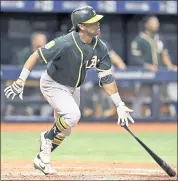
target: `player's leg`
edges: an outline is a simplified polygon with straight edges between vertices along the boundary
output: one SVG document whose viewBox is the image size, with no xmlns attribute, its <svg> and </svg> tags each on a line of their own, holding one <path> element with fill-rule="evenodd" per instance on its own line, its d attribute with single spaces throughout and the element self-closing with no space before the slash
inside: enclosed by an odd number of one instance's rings
<svg viewBox="0 0 178 181">
<path fill-rule="evenodd" d="M 80 106 L 80 91 L 81 93 L 80 88 L 81 87 L 77 88 L 76 88 L 72 96 L 73 96 L 74 101 L 75 101 L 79 108 Z"/>
<path fill-rule="evenodd" d="M 52 145 L 51 152 L 55 150 L 63 141 L 66 136 L 70 136 L 69 135 L 71 131 L 71 129 L 68 129 L 60 133 L 59 134 L 58 136 L 57 134 L 52 143 Z M 42 132 L 40 136 L 40 153 L 44 147 L 44 146 L 46 143 L 46 138 L 45 138 L 48 131 L 44 131 L 46 132 Z M 51 164 L 49 163 L 50 164 L 45 164 L 45 168 L 46 166 L 47 168 L 46 172 L 49 174 L 54 174 L 58 172 L 56 170 L 52 168 Z M 42 162 L 39 154 L 37 154 L 37 156 L 35 158 L 36 162 L 38 162 L 38 163 Z M 57 118 L 57 115 L 54 110 L 54 117 Z M 43 163 L 40 164 L 43 165 Z"/>
<path fill-rule="evenodd" d="M 65 137 L 70 135 L 71 134 L 71 130 L 73 129 L 70 128 L 66 130 L 65 130 L 57 135 L 56 136 L 53 141 L 52 145 L 51 152 L 53 151 L 64 141 Z M 76 88 L 72 96 L 73 96 L 73 97 L 75 101 L 79 108 L 80 104 L 80 88 Z M 57 112 L 54 111 L 54 116 L 56 121 L 57 117 L 59 117 L 57 113 Z"/>
<path fill-rule="evenodd" d="M 41 142 L 41 151 L 38 156 L 42 162 L 48 165 L 50 164 L 51 156 L 51 148 L 53 151 L 52 147 L 55 144 L 59 145 L 67 134 L 70 134 L 70 129 L 76 125 L 80 118 L 80 113 L 79 109 L 72 96 L 68 96 L 68 97 L 63 94 L 64 95 L 60 96 L 60 92 L 57 97 L 59 98 L 59 103 L 57 103 L 57 107 L 59 107 L 59 109 L 54 110 L 57 112 L 58 116 L 58 117 L 52 128 L 45 134 L 44 133 L 44 138 L 45 138 L 43 142 Z M 62 98 L 63 96 L 65 99 L 64 101 Z M 60 107 L 61 104 L 60 104 L 62 101 L 62 106 Z M 63 114 L 62 112 L 61 110 L 63 110 Z"/>
<path fill-rule="evenodd" d="M 52 145 L 51 152 L 52 152 L 64 141 L 65 137 L 70 135 L 71 131 L 71 126 L 70 128 L 65 130 L 60 133 L 57 134 L 53 140 Z M 54 113 L 54 117 L 56 121 L 59 116 L 57 112 L 55 110 Z"/>
<path fill-rule="evenodd" d="M 50 164 L 52 143 L 55 137 L 59 134 L 75 126 L 78 122 L 80 118 L 80 112 L 79 108 L 74 100 L 72 96 L 72 91 L 74 90 L 69 90 L 69 88 L 65 86 L 59 84 L 48 77 L 48 80 L 44 79 L 41 79 L 40 83 L 40 87 L 43 94 L 46 99 L 54 109 L 58 116 L 52 128 L 44 135 L 45 139 L 45 141 L 41 148 L 42 151 L 38 154 L 40 158 L 43 163 L 48 164 Z M 58 138 L 57 142 L 59 140 L 59 136 Z"/>
<path fill-rule="evenodd" d="M 51 98 L 52 105 L 54 106 L 55 111 L 57 114 L 58 115 L 53 126 L 45 135 L 46 139 L 53 141 L 55 137 L 59 139 L 58 140 L 61 138 L 62 140 L 62 137 L 59 137 L 59 134 L 63 132 L 66 132 L 66 130 L 70 129 L 75 126 L 78 122 L 80 118 L 80 112 L 79 108 L 75 102 L 72 96 L 65 91 L 61 91 L 56 92 L 56 96 Z M 58 134 L 58 138 L 57 136 Z"/>
</svg>

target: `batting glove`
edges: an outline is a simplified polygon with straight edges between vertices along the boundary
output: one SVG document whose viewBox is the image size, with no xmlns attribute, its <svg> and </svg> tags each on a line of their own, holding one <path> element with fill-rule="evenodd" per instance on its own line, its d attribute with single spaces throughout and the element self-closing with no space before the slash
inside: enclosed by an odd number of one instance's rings
<svg viewBox="0 0 178 181">
<path fill-rule="evenodd" d="M 124 126 L 125 124 L 128 128 L 129 124 L 128 123 L 128 118 L 133 124 L 134 122 L 134 121 L 132 117 L 130 115 L 131 111 L 132 112 L 134 111 L 132 110 L 127 107 L 126 107 L 124 102 L 121 102 L 117 107 L 118 121 L 118 125 Z"/>
<path fill-rule="evenodd" d="M 9 100 L 10 96 L 12 96 L 11 100 L 12 99 L 13 100 L 17 94 L 18 96 L 19 94 L 20 99 L 24 100 L 23 99 L 23 95 L 24 83 L 25 85 L 24 81 L 23 81 L 20 79 L 16 80 L 18 81 L 13 82 L 13 84 L 4 89 L 5 95 Z"/>
</svg>

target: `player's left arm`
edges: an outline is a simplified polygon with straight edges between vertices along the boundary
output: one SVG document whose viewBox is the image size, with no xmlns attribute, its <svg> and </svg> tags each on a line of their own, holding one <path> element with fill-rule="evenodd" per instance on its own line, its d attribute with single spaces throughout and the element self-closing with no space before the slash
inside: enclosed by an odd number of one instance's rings
<svg viewBox="0 0 178 181">
<path fill-rule="evenodd" d="M 117 85 L 114 78 L 112 74 L 111 67 L 111 62 L 110 57 L 106 46 L 105 48 L 104 46 L 102 56 L 96 67 L 96 68 L 98 72 L 99 82 L 100 86 L 102 86 L 104 90 L 110 97 L 116 106 L 117 107 L 118 119 L 118 124 L 124 125 L 128 126 L 128 118 L 133 124 L 134 122 L 134 121 L 130 115 L 129 113 L 134 111 L 125 106 L 125 103 L 122 101 L 118 91 Z"/>
</svg>

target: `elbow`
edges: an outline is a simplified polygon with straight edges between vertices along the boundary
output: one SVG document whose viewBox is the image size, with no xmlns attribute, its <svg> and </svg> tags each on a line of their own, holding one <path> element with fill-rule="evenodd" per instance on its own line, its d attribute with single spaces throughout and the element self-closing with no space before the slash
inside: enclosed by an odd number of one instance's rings
<svg viewBox="0 0 178 181">
<path fill-rule="evenodd" d="M 31 59 L 35 64 L 39 63 L 40 57 L 37 50 L 31 55 Z"/>
<path fill-rule="evenodd" d="M 37 51 L 35 51 L 28 59 L 24 65 L 24 68 L 26 68 L 31 71 L 32 71 L 32 70 L 37 63 L 38 63 L 40 58 Z"/>
</svg>

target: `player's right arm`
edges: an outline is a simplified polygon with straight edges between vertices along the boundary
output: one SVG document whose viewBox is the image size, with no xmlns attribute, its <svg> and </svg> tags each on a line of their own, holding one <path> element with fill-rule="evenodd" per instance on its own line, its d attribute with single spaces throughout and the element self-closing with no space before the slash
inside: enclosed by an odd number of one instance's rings
<svg viewBox="0 0 178 181">
<path fill-rule="evenodd" d="M 13 100 L 15 96 L 18 95 L 19 95 L 20 98 L 23 99 L 23 91 L 26 79 L 27 79 L 30 73 L 37 63 L 39 62 L 40 58 L 40 57 L 37 51 L 35 51 L 28 59 L 25 63 L 22 70 L 20 75 L 18 79 L 11 85 L 6 88 L 5 87 L 4 93 L 5 91 L 5 95 L 8 99 L 9 98 L 11 97 Z"/>
<path fill-rule="evenodd" d="M 62 49 L 62 46 L 59 46 L 59 41 L 53 40 L 52 41 L 35 51 L 28 59 L 25 63 L 20 75 L 17 81 L 13 82 L 13 84 L 7 87 L 4 91 L 7 98 L 10 98 L 14 99 L 16 95 L 19 95 L 20 98 L 23 99 L 23 93 L 25 82 L 27 79 L 30 73 L 33 69 L 38 62 L 39 64 L 40 59 L 44 59 L 42 60 L 47 64 L 48 62 L 53 60 L 58 56 Z"/>
<path fill-rule="evenodd" d="M 39 63 L 40 57 L 37 51 L 35 51 L 27 60 L 25 63 L 23 68 L 24 68 L 30 71 L 31 72 L 35 66 L 35 65 Z"/>
</svg>

